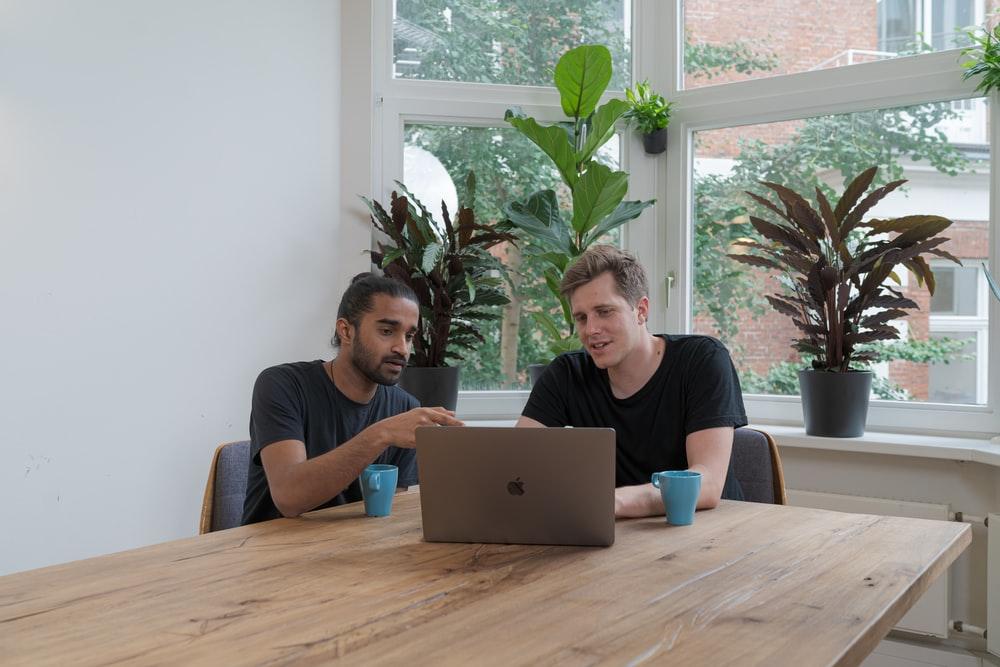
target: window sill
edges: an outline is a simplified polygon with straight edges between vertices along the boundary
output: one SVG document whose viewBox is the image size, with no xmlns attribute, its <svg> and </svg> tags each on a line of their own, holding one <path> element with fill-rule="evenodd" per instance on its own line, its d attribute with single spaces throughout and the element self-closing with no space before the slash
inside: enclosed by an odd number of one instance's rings
<svg viewBox="0 0 1000 667">
<path fill-rule="evenodd" d="M 806 435 L 803 427 L 768 424 L 750 424 L 754 428 L 768 432 L 780 447 L 863 453 L 975 462 L 1000 468 L 1000 445 L 985 439 L 981 439 L 881 432 L 867 432 L 859 438 L 830 438 Z"/>
</svg>

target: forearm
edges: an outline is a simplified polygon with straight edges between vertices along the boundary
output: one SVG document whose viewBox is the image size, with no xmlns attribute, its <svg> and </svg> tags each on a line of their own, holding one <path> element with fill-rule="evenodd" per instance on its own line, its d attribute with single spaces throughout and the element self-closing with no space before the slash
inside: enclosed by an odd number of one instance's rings
<svg viewBox="0 0 1000 667">
<path fill-rule="evenodd" d="M 701 485 L 698 499 L 696 507 L 697 510 L 715 508 L 719 503 L 723 490 L 725 479 L 708 467 L 700 464 L 694 464 L 689 467 L 689 470 L 701 473 Z"/>
<path fill-rule="evenodd" d="M 273 501 L 285 517 L 297 516 L 321 505 L 345 490 L 382 451 L 387 446 L 377 429 L 370 427 L 356 436 L 323 455 L 291 465 L 281 471 L 279 480 L 269 480 Z"/>
<path fill-rule="evenodd" d="M 615 518 L 632 518 L 661 515 L 665 512 L 660 491 L 650 484 L 620 487 L 615 490 Z"/>
</svg>

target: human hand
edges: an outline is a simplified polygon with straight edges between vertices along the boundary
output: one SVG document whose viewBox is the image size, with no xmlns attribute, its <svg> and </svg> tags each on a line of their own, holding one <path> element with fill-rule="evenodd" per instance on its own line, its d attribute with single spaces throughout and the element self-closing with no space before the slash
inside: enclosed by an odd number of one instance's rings
<svg viewBox="0 0 1000 667">
<path fill-rule="evenodd" d="M 415 448 L 415 429 L 422 426 L 464 426 L 463 422 L 455 418 L 453 411 L 442 408 L 421 408 L 412 409 L 404 413 L 377 422 L 373 427 L 379 430 L 380 440 L 385 446 L 392 445 L 405 448 Z"/>
</svg>

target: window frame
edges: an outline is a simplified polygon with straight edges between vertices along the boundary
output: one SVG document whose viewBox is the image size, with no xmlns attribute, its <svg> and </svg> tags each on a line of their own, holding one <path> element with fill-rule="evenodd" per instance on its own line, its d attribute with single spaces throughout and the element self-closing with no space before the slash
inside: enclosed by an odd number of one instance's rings
<svg viewBox="0 0 1000 667">
<path fill-rule="evenodd" d="M 656 198 L 659 204 L 625 227 L 622 245 L 636 253 L 649 272 L 653 309 L 650 320 L 653 331 L 691 332 L 693 136 L 698 131 L 973 97 L 974 82 L 962 82 L 955 49 L 834 68 L 758 78 L 683 90 L 682 60 L 683 4 L 632 0 L 632 81 L 646 79 L 674 103 L 665 158 L 645 156 L 635 132 L 622 135 L 621 165 L 630 175 L 630 198 Z M 405 123 L 446 123 L 498 126 L 507 107 L 518 105 L 538 119 L 561 119 L 557 91 L 544 87 L 397 79 L 392 76 L 392 0 L 376 0 L 371 6 L 373 118 L 372 135 L 371 192 L 386 198 L 395 179 L 402 179 L 404 127 Z M 988 341 L 988 400 L 982 407 L 872 400 L 867 424 L 871 430 L 915 431 L 983 436 L 1000 432 L 1000 326 L 994 326 Z M 527 396 L 527 391 L 463 391 L 459 400 L 459 413 L 470 419 L 505 419 L 517 417 Z M 990 174 L 989 255 L 991 263 L 1000 255 L 1000 237 L 994 229 L 1000 214 L 1000 190 L 997 165 L 1000 97 L 995 92 L 990 99 Z M 801 424 L 800 397 L 745 395 L 745 401 L 752 422 Z M 1000 324 L 1000 304 L 990 298 L 989 319 Z"/>
<path fill-rule="evenodd" d="M 691 306 L 693 215 L 691 192 L 693 184 L 694 134 L 698 131 L 791 120 L 822 115 L 857 112 L 974 97 L 974 82 L 962 81 L 957 63 L 957 49 L 847 66 L 681 90 L 683 78 L 679 70 L 675 70 L 667 98 L 675 100 L 667 152 L 668 176 L 665 186 L 663 224 L 675 233 L 675 242 L 664 249 L 664 266 L 678 277 L 672 305 L 667 310 L 667 330 L 690 331 L 692 327 Z M 988 341 L 987 404 L 977 406 L 871 400 L 867 423 L 870 429 L 903 432 L 913 431 L 987 436 L 1000 432 L 1000 369 L 997 357 L 1000 329 L 994 325 Z M 799 396 L 743 395 L 750 421 L 801 425 L 801 401 Z M 990 178 L 989 254 L 992 265 L 998 255 L 998 235 L 994 230 L 1000 214 L 997 179 L 998 96 L 995 92 L 990 99 Z M 989 321 L 998 322 L 998 302 L 990 300 Z M 679 6 L 674 20 L 682 22 L 683 8 Z M 679 59 L 681 42 L 675 42 L 675 58 Z"/>
</svg>

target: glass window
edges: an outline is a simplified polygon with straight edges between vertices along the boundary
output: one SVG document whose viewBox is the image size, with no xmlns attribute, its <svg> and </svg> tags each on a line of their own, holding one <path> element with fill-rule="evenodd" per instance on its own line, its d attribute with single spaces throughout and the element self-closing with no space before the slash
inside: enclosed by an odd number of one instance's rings
<svg viewBox="0 0 1000 667">
<path fill-rule="evenodd" d="M 766 193 L 757 181 L 774 181 L 807 195 L 819 186 L 831 197 L 842 194 L 845 179 L 877 164 L 881 183 L 903 177 L 910 181 L 870 211 L 869 217 L 892 217 L 913 214 L 939 214 L 956 221 L 943 235 L 951 240 L 941 247 L 967 262 L 968 270 L 946 263 L 935 300 L 904 271 L 900 277 L 904 294 L 918 303 L 921 309 L 898 321 L 902 339 L 886 344 L 881 354 L 886 361 L 876 366 L 876 397 L 903 400 L 985 401 L 985 389 L 971 394 L 941 389 L 931 398 L 931 373 L 945 373 L 957 363 L 973 363 L 979 376 L 986 377 L 985 353 L 966 360 L 968 333 L 956 339 L 944 334 L 932 339 L 928 333 L 948 332 L 935 318 L 944 312 L 982 316 L 978 328 L 984 335 L 988 328 L 985 309 L 977 310 L 977 263 L 989 254 L 989 146 L 953 142 L 942 128 L 984 122 L 985 117 L 946 102 L 868 112 L 814 117 L 801 120 L 696 132 L 693 187 L 693 331 L 718 336 L 729 346 L 748 394 L 798 394 L 797 369 L 805 365 L 790 343 L 800 335 L 789 318 L 774 311 L 762 297 L 781 290 L 778 274 L 752 269 L 725 257 L 738 239 L 757 236 L 747 215 L 772 216 L 751 203 L 744 190 Z"/>
<path fill-rule="evenodd" d="M 978 375 L 986 373 L 986 369 L 977 359 L 977 338 L 975 333 L 958 331 L 944 331 L 931 333 L 932 340 L 946 340 L 957 341 L 962 344 L 954 358 L 947 363 L 938 363 L 930 366 L 928 381 L 928 401 L 955 404 L 972 404 L 985 402 L 985 397 L 981 398 L 977 395 Z"/>
<path fill-rule="evenodd" d="M 982 21 L 986 0 L 831 0 L 826 2 L 764 3 L 710 0 L 683 0 L 684 36 L 684 88 L 851 65 L 924 52 L 957 48 L 968 43 L 962 29 Z"/>
<path fill-rule="evenodd" d="M 459 2 L 448 0 L 396 0 L 393 24 L 394 77 L 398 78 L 522 85 L 551 86 L 554 67 L 563 52 L 582 43 L 595 43 L 607 45 L 613 56 L 613 77 L 609 89 L 622 90 L 629 85 L 630 2 L 625 0 L 466 0 Z"/>
<path fill-rule="evenodd" d="M 552 162 L 533 144 L 513 128 L 505 128 L 420 124 L 405 124 L 404 183 L 437 218 L 443 199 L 452 212 L 471 169 L 477 177 L 476 208 L 477 220 L 494 222 L 501 219 L 504 205 L 541 189 L 554 189 L 566 203 L 568 195 Z M 521 249 L 507 246 L 496 249 L 510 269 L 516 285 L 510 305 L 497 311 L 501 318 L 482 330 L 485 340 L 479 350 L 468 353 L 464 360 L 462 374 L 462 390 L 525 389 L 531 387 L 525 370 L 530 363 L 548 363 L 547 337 L 529 320 L 531 311 L 548 310 L 561 319 L 559 306 L 545 285 L 539 269 L 541 263 L 524 261 Z M 597 159 L 616 169 L 619 163 L 620 140 L 611 139 L 601 150 Z"/>
<path fill-rule="evenodd" d="M 978 292 L 979 268 L 975 266 L 965 267 L 934 265 L 933 268 L 936 281 L 936 293 L 931 297 L 930 310 L 932 315 L 977 316 L 979 297 Z"/>
</svg>

